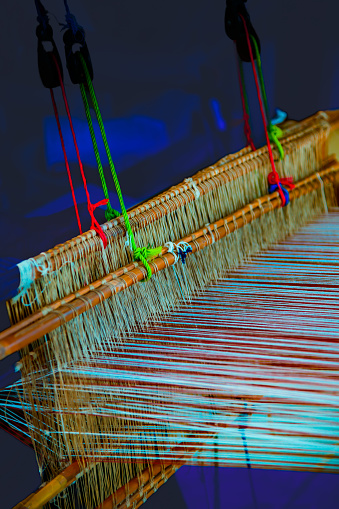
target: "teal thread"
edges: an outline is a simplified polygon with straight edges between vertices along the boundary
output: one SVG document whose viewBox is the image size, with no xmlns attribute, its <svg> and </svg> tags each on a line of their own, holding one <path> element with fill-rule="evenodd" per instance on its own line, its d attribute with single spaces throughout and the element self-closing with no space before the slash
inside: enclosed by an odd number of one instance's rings
<svg viewBox="0 0 339 509">
<path fill-rule="evenodd" d="M 150 279 L 152 275 L 152 271 L 148 261 L 149 260 L 159 255 L 162 251 L 162 247 L 158 247 L 153 249 L 149 246 L 147 247 L 137 248 L 127 212 L 125 206 L 120 186 L 113 161 L 111 155 L 108 143 L 102 118 L 91 79 L 84 58 L 79 51 L 79 55 L 84 71 L 87 85 L 94 108 L 102 137 L 107 155 L 112 176 L 123 216 L 128 237 L 132 248 L 134 259 L 143 263 L 147 271 L 147 279 Z M 86 98 L 87 103 L 88 105 L 87 96 Z"/>
<path fill-rule="evenodd" d="M 251 35 L 251 40 L 253 44 L 255 52 L 256 65 L 258 74 L 261 91 L 267 122 L 267 127 L 269 138 L 276 146 L 280 155 L 280 159 L 284 159 L 284 150 L 278 138 L 283 135 L 283 131 L 277 126 L 272 124 L 270 119 L 270 115 L 268 103 L 264 81 L 261 62 L 260 54 L 257 43 L 256 39 Z"/>
</svg>

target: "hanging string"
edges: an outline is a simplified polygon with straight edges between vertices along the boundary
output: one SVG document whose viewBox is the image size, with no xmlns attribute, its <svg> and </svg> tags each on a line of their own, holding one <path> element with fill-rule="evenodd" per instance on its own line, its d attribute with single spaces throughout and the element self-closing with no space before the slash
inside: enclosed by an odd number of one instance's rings
<svg viewBox="0 0 339 509">
<path fill-rule="evenodd" d="M 75 36 L 76 33 L 78 38 L 79 36 L 79 43 L 83 42 L 85 35 L 84 28 L 78 24 L 76 18 L 70 11 L 67 0 L 64 0 L 64 4 L 66 11 L 65 20 L 66 18 L 66 24 L 63 28 L 71 28 L 72 31 Z"/>
<path fill-rule="evenodd" d="M 246 91 L 246 87 L 245 83 L 243 66 L 242 62 L 236 51 L 237 57 L 237 63 L 239 82 L 241 98 L 242 103 L 244 126 L 244 133 L 248 144 L 254 152 L 256 149 L 252 137 L 251 133 L 251 129 L 249 119 L 250 119 L 249 112 L 249 108 L 248 99 Z"/>
<path fill-rule="evenodd" d="M 280 198 L 282 202 L 282 207 L 286 206 L 286 199 L 280 181 L 279 175 L 275 167 L 274 159 L 267 128 L 265 115 L 263 103 L 261 99 L 260 88 L 255 64 L 253 54 L 251 42 L 245 19 L 240 13 L 239 15 L 242 20 L 244 27 L 248 46 L 250 55 L 253 72 L 256 86 L 259 103 L 262 118 L 263 122 L 270 162 L 275 179 Z"/>
<path fill-rule="evenodd" d="M 46 30 L 47 26 L 49 23 L 48 12 L 39 0 L 35 0 L 35 4 L 38 15 L 37 18 L 38 23 L 42 25 L 43 29 Z"/>
<path fill-rule="evenodd" d="M 324 207 L 325 213 L 327 214 L 329 213 L 328 208 L 326 196 L 324 187 L 324 183 L 319 173 L 317 171 L 317 177 L 319 181 L 321 186 L 321 190 Z"/>
<path fill-rule="evenodd" d="M 119 182 L 111 155 L 103 122 L 101 114 L 91 79 L 85 60 L 79 51 L 79 57 L 82 64 L 86 79 L 88 89 L 96 115 L 104 144 L 111 172 L 121 209 L 129 239 L 133 252 L 134 259 L 142 262 L 147 270 L 147 279 L 151 279 L 152 273 L 148 260 L 149 260 L 157 256 L 161 253 L 162 247 L 152 248 L 149 246 L 147 247 L 137 248 L 127 212 L 124 202 Z"/>
<path fill-rule="evenodd" d="M 53 90 L 54 87 L 60 86 L 70 126 L 85 191 L 87 200 L 87 205 L 91 220 L 91 229 L 94 229 L 100 237 L 105 247 L 107 246 L 107 240 L 99 224 L 94 216 L 94 211 L 98 206 L 106 204 L 106 199 L 94 204 L 91 203 L 86 180 L 73 126 L 72 120 L 68 103 L 64 86 L 62 68 L 60 58 L 53 37 L 53 31 L 49 23 L 47 11 L 39 0 L 35 0 L 36 9 L 37 9 L 39 25 L 37 30 L 37 34 L 39 42 L 38 49 L 38 63 L 40 76 L 44 85 L 50 89 L 51 97 L 61 143 L 68 176 L 80 234 L 82 233 L 82 229 L 69 165 L 68 161 L 58 112 Z M 48 51 L 44 49 L 43 44 L 46 40 L 52 43 L 53 51 Z M 70 14 L 68 6 L 66 6 L 67 15 Z"/>
<path fill-rule="evenodd" d="M 146 279 L 150 279 L 152 275 L 152 271 L 148 261 L 161 253 L 162 247 L 153 248 L 149 247 L 137 248 L 127 212 L 125 207 L 121 190 L 109 147 L 105 130 L 101 114 L 96 97 L 92 82 L 92 77 L 89 68 L 91 64 L 87 46 L 85 42 L 85 33 L 82 27 L 79 26 L 74 15 L 71 15 L 67 0 L 64 0 L 66 11 L 66 18 L 67 26 L 71 29 L 76 40 L 80 29 L 82 36 L 80 43 L 83 48 L 74 54 L 80 61 L 88 90 L 95 112 L 104 144 L 111 172 L 120 204 L 122 214 L 124 219 L 130 246 L 132 248 L 134 260 L 140 261 L 144 264 L 147 274 Z M 101 162 L 90 113 L 83 77 L 77 68 L 76 59 L 72 59 L 71 63 L 72 69 L 72 73 L 71 78 L 74 83 L 83 83 L 81 90 L 86 112 L 86 116 L 89 126 L 96 158 L 105 196 L 106 198 L 91 208 L 93 213 L 94 208 L 102 204 L 108 205 L 106 212 L 106 218 L 109 220 L 117 217 L 118 213 L 110 206 L 108 190 Z M 74 42 L 68 40 L 68 44 L 74 44 Z M 68 71 L 71 73 L 70 66 Z M 92 223 L 97 226 L 93 220 Z"/>
<path fill-rule="evenodd" d="M 202 455 L 194 458 L 214 464 L 217 458 L 221 465 L 236 462 L 243 466 L 247 458 L 238 425 L 246 426 L 246 445 L 252 468 L 265 464 L 287 467 L 318 468 L 326 455 L 334 454 L 333 469 L 338 470 L 338 405 L 339 383 L 337 375 L 339 359 L 337 339 L 339 268 L 335 262 L 338 257 L 339 213 L 325 215 L 288 240 L 257 256 L 232 274 L 228 273 L 194 296 L 192 300 L 164 315 L 158 315 L 148 325 L 124 332 L 119 343 L 112 338 L 111 327 L 105 332 L 105 322 L 98 323 L 97 333 L 93 333 L 94 322 L 87 325 L 91 348 L 82 350 L 78 358 L 69 357 L 68 342 L 65 346 L 65 357 L 59 353 L 62 363 L 53 362 L 54 353 L 46 348 L 46 355 L 40 363 L 40 353 L 31 365 L 29 378 L 25 377 L 20 383 L 26 392 L 24 407 L 26 413 L 38 412 L 42 416 L 78 416 L 75 423 L 71 417 L 65 430 L 56 424 L 51 434 L 51 442 L 61 457 L 70 457 L 66 446 L 79 432 L 79 422 L 87 423 L 81 441 L 84 455 L 108 459 L 158 456 L 157 439 L 170 447 L 169 458 L 176 459 L 175 444 L 179 441 L 196 448 L 202 441 Z M 93 425 L 87 416 L 100 415 L 100 429 Z M 78 397 L 69 407 L 65 399 L 65 391 Z M 123 419 L 133 418 L 133 427 L 124 426 Z M 44 431 L 32 430 L 32 436 L 39 439 Z M 31 381 L 34 380 L 35 401 L 31 399 Z M 36 417 L 28 421 L 39 428 Z M 31 356 L 21 362 L 31 363 Z M 44 427 L 52 421 L 44 419 Z M 244 410 L 244 400 L 249 406 Z"/>
<path fill-rule="evenodd" d="M 95 230 L 98 233 L 103 243 L 105 249 L 107 245 L 107 239 L 101 227 L 96 219 L 94 215 L 94 210 L 98 207 L 107 204 L 107 200 L 102 200 L 94 204 L 91 203 L 90 196 L 88 190 L 87 183 L 77 143 L 76 138 L 68 103 L 66 94 L 60 70 L 57 60 L 53 53 L 53 58 L 58 74 L 63 97 L 64 102 L 69 123 L 77 156 L 79 166 L 81 174 L 86 195 L 88 212 L 89 212 L 91 219 L 91 229 Z"/>
<path fill-rule="evenodd" d="M 85 110 L 86 117 L 91 137 L 96 160 L 98 168 L 103 190 L 105 197 L 108 201 L 107 202 L 107 207 L 105 213 L 106 220 L 109 221 L 120 215 L 120 213 L 112 208 L 109 197 L 109 194 L 105 178 L 98 147 L 94 131 L 94 129 L 87 97 L 86 92 L 85 85 L 81 82 L 80 87 L 81 93 Z"/>
<path fill-rule="evenodd" d="M 186 242 L 182 241 L 177 243 L 172 242 L 168 242 L 164 244 L 164 247 L 167 248 L 169 253 L 173 254 L 173 255 L 175 259 L 174 266 L 180 259 L 183 265 L 185 265 L 188 254 L 192 253 L 192 249 L 191 246 Z"/>
<path fill-rule="evenodd" d="M 82 228 L 78 210 L 78 208 L 73 185 L 71 174 L 64 142 L 59 116 L 55 99 L 53 89 L 50 89 L 51 96 L 55 117 L 57 123 L 60 140 L 64 157 L 65 163 L 66 168 L 71 189 L 72 197 L 76 214 L 79 230 L 80 234 L 82 234 Z"/>
<path fill-rule="evenodd" d="M 85 40 L 85 32 L 82 26 L 80 27 L 74 15 L 71 14 L 67 1 L 65 1 L 66 15 L 66 25 L 63 25 L 64 28 L 68 28 L 73 34 L 71 37 L 67 36 L 65 42 L 66 55 L 67 64 L 71 79 L 73 83 L 79 83 L 86 116 L 98 169 L 101 182 L 105 198 L 107 201 L 107 207 L 105 213 L 106 220 L 112 220 L 121 214 L 112 208 L 110 201 L 109 194 L 105 178 L 95 134 L 84 82 L 85 77 L 82 71 L 82 65 L 78 57 L 80 54 L 88 60 L 86 65 L 90 77 L 90 81 L 92 81 L 93 75 L 89 52 Z M 81 46 L 81 50 L 77 54 L 73 54 L 73 45 L 78 42 Z"/>
<path fill-rule="evenodd" d="M 64 141 L 57 107 L 54 94 L 53 87 L 60 86 L 60 80 L 62 81 L 62 74 L 60 58 L 53 39 L 53 32 L 49 24 L 48 12 L 39 0 L 35 0 L 35 3 L 38 15 L 37 19 L 39 23 L 37 34 L 39 42 L 38 47 L 38 63 L 40 76 L 45 87 L 50 89 L 51 98 L 55 117 L 58 129 L 62 149 L 67 173 L 69 182 L 78 225 L 80 234 L 82 234 L 82 229 L 73 184 Z M 47 51 L 43 46 L 43 41 L 50 41 L 52 44 L 52 51 Z M 56 80 L 53 76 L 57 70 Z M 54 64 L 55 64 L 56 69 L 52 69 Z"/>
<path fill-rule="evenodd" d="M 283 136 L 283 132 L 277 125 L 273 125 L 271 122 L 269 109 L 266 91 L 263 75 L 260 54 L 257 42 L 255 37 L 251 36 L 251 40 L 253 44 L 255 50 L 255 54 L 256 66 L 258 74 L 261 91 L 261 95 L 263 102 L 266 115 L 267 125 L 270 140 L 275 144 L 279 152 L 280 159 L 284 159 L 284 151 L 282 146 L 279 140 L 279 138 Z"/>
<path fill-rule="evenodd" d="M 118 196 L 123 216 L 125 211 L 127 217 L 127 213 L 125 208 L 122 194 L 115 168 L 111 155 L 103 122 L 101 114 L 96 97 L 94 89 L 85 60 L 79 52 L 79 57 L 81 61 L 86 78 L 86 82 L 88 89 L 96 115 L 105 148 L 111 172 Z M 101 176 L 104 182 L 106 192 L 108 193 L 103 171 Z M 87 104 L 88 106 L 87 97 L 86 99 Z M 92 127 L 93 130 L 93 124 Z"/>
</svg>

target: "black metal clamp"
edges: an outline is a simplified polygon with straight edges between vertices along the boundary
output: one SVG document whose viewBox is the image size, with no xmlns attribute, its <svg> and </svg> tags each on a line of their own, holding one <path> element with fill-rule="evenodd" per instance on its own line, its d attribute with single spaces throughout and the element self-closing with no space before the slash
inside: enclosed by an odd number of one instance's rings
<svg viewBox="0 0 339 509">
<path fill-rule="evenodd" d="M 53 38 L 53 32 L 52 28 L 46 20 L 40 22 L 36 29 L 36 33 L 38 40 L 38 46 L 37 50 L 38 54 L 38 67 L 41 80 L 44 86 L 51 89 L 60 86 L 60 78 L 56 64 L 57 63 L 60 71 L 61 79 L 63 79 L 63 72 L 61 59 Z"/>
<path fill-rule="evenodd" d="M 93 68 L 88 48 L 85 39 L 85 34 L 83 29 L 79 27 L 75 32 L 72 28 L 68 28 L 64 34 L 63 39 L 65 47 L 66 64 L 72 83 L 77 84 L 86 83 L 86 79 L 82 63 L 80 57 L 81 54 L 86 64 L 91 80 L 93 80 Z"/>
<path fill-rule="evenodd" d="M 258 46 L 259 52 L 261 47 L 259 38 L 252 24 L 247 10 L 244 4 L 248 1 L 246 0 L 226 0 L 225 23 L 225 30 L 228 37 L 235 42 L 240 59 L 245 62 L 249 62 L 251 61 L 249 49 L 243 20 L 245 21 L 249 35 L 255 38 Z M 253 53 L 255 56 L 252 40 L 251 42 Z"/>
</svg>

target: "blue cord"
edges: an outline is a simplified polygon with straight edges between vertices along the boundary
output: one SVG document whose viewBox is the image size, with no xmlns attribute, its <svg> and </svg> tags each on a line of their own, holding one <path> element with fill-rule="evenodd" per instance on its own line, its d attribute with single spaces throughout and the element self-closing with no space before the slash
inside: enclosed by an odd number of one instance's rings
<svg viewBox="0 0 339 509">
<path fill-rule="evenodd" d="M 68 1 L 64 0 L 64 3 L 66 11 L 65 20 L 66 18 L 66 24 L 63 28 L 70 28 L 72 31 L 74 35 L 78 33 L 79 34 L 80 32 L 81 36 L 81 40 L 79 40 L 79 44 L 83 42 L 85 38 L 85 33 L 83 27 L 79 25 L 77 21 L 75 16 L 71 13 L 68 5 Z"/>
<path fill-rule="evenodd" d="M 41 3 L 40 0 L 35 0 L 35 4 L 38 16 L 37 17 L 37 21 L 42 25 L 44 30 L 46 29 L 48 24 L 49 24 L 49 19 L 47 15 L 48 12 Z"/>
<path fill-rule="evenodd" d="M 67 14 L 71 14 L 70 11 L 67 0 L 64 0 L 64 3 Z"/>
</svg>

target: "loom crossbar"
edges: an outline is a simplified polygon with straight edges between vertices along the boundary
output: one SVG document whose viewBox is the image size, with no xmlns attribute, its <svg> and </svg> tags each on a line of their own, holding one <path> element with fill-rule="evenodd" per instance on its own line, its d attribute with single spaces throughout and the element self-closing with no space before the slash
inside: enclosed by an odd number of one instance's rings
<svg viewBox="0 0 339 509">
<path fill-rule="evenodd" d="M 0 359 L 4 358 L 78 316 L 110 297 L 145 279 L 147 274 L 143 264 L 134 263 L 124 267 L 85 287 L 80 291 L 65 298 L 48 307 L 42 309 L 21 322 L 0 333 Z M 199 230 L 180 240 L 189 244 L 193 254 L 218 240 L 269 212 L 277 208 L 281 205 L 279 194 L 275 192 L 257 200 L 228 217 L 222 218 L 213 225 Z M 332 181 L 336 176 L 339 170 L 339 164 L 332 160 L 325 168 L 297 183 L 295 188 L 290 193 L 291 200 L 318 188 L 322 185 L 319 179 Z M 153 275 L 154 274 L 174 264 L 175 256 L 163 249 L 161 255 L 150 263 Z"/>
</svg>

